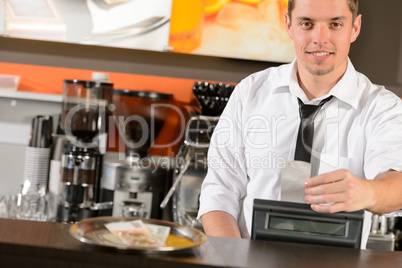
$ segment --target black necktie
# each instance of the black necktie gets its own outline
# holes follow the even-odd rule
[[[311,158],[311,153],[313,141],[314,133],[314,119],[320,110],[320,109],[326,102],[330,100],[334,96],[330,96],[320,102],[319,105],[314,105],[304,104],[299,98],[298,100],[299,104],[300,122],[297,140],[294,160],[299,160],[307,162],[310,162]]]

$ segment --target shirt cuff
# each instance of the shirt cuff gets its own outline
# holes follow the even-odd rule
[[[237,223],[239,212],[239,201],[233,197],[233,192],[229,192],[219,188],[218,186],[213,186],[211,185],[205,188],[204,188],[200,197],[200,207],[198,211],[198,215],[197,217],[198,221],[202,223],[201,219],[202,215],[212,211],[222,211],[228,213],[234,217]]]

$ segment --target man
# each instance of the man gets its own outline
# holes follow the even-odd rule
[[[294,158],[300,120],[299,113],[299,104],[318,104],[327,97],[332,96],[321,108],[314,120],[314,141],[311,155],[311,177],[307,176],[304,181],[304,200],[317,212],[333,213],[341,211],[351,212],[363,209],[378,214],[393,213],[397,216],[402,206],[401,190],[402,186],[402,124],[402,106],[399,98],[382,87],[373,84],[363,75],[356,72],[348,57],[350,46],[358,37],[361,26],[361,15],[357,14],[358,0],[290,0],[286,19],[288,36],[293,39],[297,57],[292,63],[258,72],[246,78],[238,84],[214,132],[208,157],[209,169],[201,190],[199,216],[207,235],[250,238],[253,202],[254,198],[282,200],[284,180],[281,176]],[[366,216],[362,245],[364,249],[368,237],[370,224]]]

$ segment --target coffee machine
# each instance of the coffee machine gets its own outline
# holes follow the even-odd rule
[[[171,177],[171,160],[167,157],[158,157],[149,155],[148,150],[160,132],[165,122],[167,116],[171,108],[172,95],[154,92],[140,91],[123,89],[114,91],[113,101],[115,106],[114,115],[114,120],[120,135],[120,139],[124,142],[125,152],[125,159],[111,160],[106,160],[103,164],[102,183],[101,188],[102,194],[102,202],[113,201],[113,206],[112,216],[122,216],[161,219],[169,219],[159,205],[170,183]]]
[[[230,96],[234,89],[234,85],[219,83],[214,83],[198,81],[193,86],[193,92],[201,108],[201,115],[195,115],[190,118],[187,124],[184,143],[181,146],[178,154],[176,158],[176,163],[173,178],[173,183],[168,193],[161,204],[161,207],[165,207],[172,198],[172,208],[173,220],[177,223],[201,230],[203,230],[202,224],[196,219],[199,208],[199,199],[202,183],[207,173],[207,155],[212,134],[218,122],[220,116],[228,101]]]
[[[59,186],[59,195],[57,203],[56,221],[67,222],[74,222],[91,217],[99,216],[99,207],[95,204],[98,204],[100,199],[99,193],[100,187],[100,173],[103,157],[99,149],[101,145],[98,138],[102,134],[106,133],[108,129],[108,117],[109,113],[108,106],[111,103],[113,94],[113,83],[77,80],[65,80],[63,84],[63,108],[61,122],[61,126],[69,142],[69,146],[63,153],[61,157],[61,180]]]
[[[180,148],[176,161],[176,166],[173,179],[174,183],[171,189],[172,193],[172,209],[174,222],[204,231],[202,225],[198,222],[197,217],[199,206],[199,200],[202,183],[207,172],[207,155],[211,136],[216,125],[220,117],[198,115],[190,118],[186,130],[184,143]],[[162,206],[166,204],[166,199]]]

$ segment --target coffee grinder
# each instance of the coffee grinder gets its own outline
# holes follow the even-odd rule
[[[101,190],[102,188],[102,202],[113,201],[113,210],[112,215],[117,217],[122,216],[161,219],[166,219],[164,211],[162,211],[159,205],[169,186],[171,178],[171,173],[170,164],[168,158],[152,156],[148,155],[148,150],[160,132],[165,122],[168,113],[171,108],[172,95],[153,92],[128,90],[124,89],[114,91],[113,101],[115,105],[114,116],[115,122],[121,139],[124,143],[125,151],[125,159],[113,160],[104,161]]]
[[[63,84],[63,106],[61,126],[65,133],[70,143],[68,149],[62,154],[61,165],[62,170],[58,203],[56,217],[56,221],[67,222],[74,222],[91,217],[99,216],[99,209],[95,204],[99,203],[100,173],[103,158],[99,148],[106,145],[100,144],[98,137],[108,130],[108,105],[111,103],[113,94],[113,83],[108,83],[91,81],[71,80],[65,80]]]

